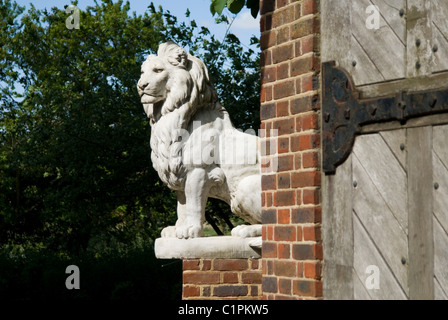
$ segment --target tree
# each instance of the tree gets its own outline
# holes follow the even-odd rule
[[[259,56],[253,49],[244,49],[235,35],[229,34],[223,42],[219,41],[205,28],[198,28],[194,20],[189,23],[179,23],[176,17],[151,4],[144,15],[129,14],[129,2],[104,0],[80,13],[80,29],[68,29],[65,24],[68,15],[62,9],[38,10],[32,7],[23,15],[19,25],[18,16],[24,10],[8,0],[0,1],[1,29],[0,74],[7,75],[1,98],[0,147],[0,244],[9,242],[20,243],[31,241],[50,249],[71,253],[102,248],[112,243],[132,243],[159,237],[161,228],[175,222],[175,196],[161,182],[151,165],[149,141],[150,129],[136,90],[136,84],[140,74],[140,66],[148,53],[154,53],[159,43],[169,40],[175,41],[205,61],[224,105],[229,111],[237,128],[259,128]],[[215,210],[220,210],[224,221],[229,215],[220,204],[210,203],[218,209],[209,211],[214,219],[221,219]],[[18,81],[23,88],[20,94],[14,88]]]
[[[259,0],[211,0],[210,10],[212,14],[218,13],[218,15],[221,15],[224,8],[227,7],[229,11],[235,14],[239,13],[244,6],[251,10],[251,14],[255,19],[257,17],[259,9]]]

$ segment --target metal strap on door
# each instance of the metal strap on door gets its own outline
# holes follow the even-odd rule
[[[359,92],[355,90],[351,76],[343,69],[335,66],[335,62],[327,62],[322,64],[322,107],[323,123],[322,127],[323,171],[327,174],[334,174],[337,166],[344,162],[352,150],[356,135],[360,135],[362,126],[373,123],[384,122],[395,120],[405,124],[408,119],[427,115],[448,112],[448,89],[417,92],[400,92],[394,96],[377,98],[361,99]]]

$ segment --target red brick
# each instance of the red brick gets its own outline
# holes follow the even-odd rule
[[[278,80],[282,80],[289,77],[289,73],[290,67],[288,62],[285,62],[278,65],[277,64],[276,73],[277,71],[276,76]]]
[[[262,246],[263,258],[277,258],[277,247],[276,243],[269,242],[263,241]]]
[[[311,244],[294,244],[292,248],[292,255],[294,259],[299,260],[315,260],[316,258],[314,254],[314,246]]]
[[[278,136],[290,134],[294,133],[295,127],[295,122],[293,118],[286,118],[288,119],[283,119],[274,121],[273,124],[273,129],[277,129],[278,131]]]
[[[277,218],[278,224],[289,224],[290,222],[290,209],[278,209],[277,212]]]
[[[266,201],[266,206],[268,207],[272,207],[273,201],[273,194],[269,192],[270,193],[266,193],[265,195]]]
[[[293,292],[295,295],[311,297],[321,297],[322,295],[322,283],[321,281],[311,280],[293,280]]]
[[[220,281],[220,276],[219,272],[200,272],[188,271],[183,273],[183,283],[186,284],[218,284]]]
[[[261,50],[265,50],[272,47],[276,45],[276,32],[274,31],[269,31],[262,33],[260,37],[260,44]]]
[[[317,95],[315,99],[313,96],[309,96],[300,98],[291,101],[290,110],[291,114],[300,114],[305,112],[312,111],[315,107],[316,104],[318,100],[318,96]]]
[[[200,260],[198,259],[195,259],[191,260],[183,260],[183,269],[184,271],[189,270],[200,270],[199,263],[200,265]]]
[[[277,151],[279,154],[286,153],[290,151],[290,139],[287,137],[280,137],[279,139],[278,137],[278,142]]]
[[[241,279],[242,283],[245,284],[261,284],[262,282],[262,274],[259,272],[246,272],[242,274]]]
[[[304,189],[303,192],[303,204],[319,204],[320,202],[319,197],[320,199],[320,190],[318,189]]]
[[[202,271],[206,271],[211,270],[211,260],[208,259],[204,260],[206,259],[202,260],[202,265],[201,269]]]
[[[304,274],[306,278],[314,279],[318,280],[321,279],[322,273],[322,266],[321,262],[317,261],[318,262],[304,262]]]
[[[258,259],[251,259],[251,269],[254,270],[259,270],[260,268],[260,260]]]
[[[281,101],[276,104],[276,111],[277,117],[281,117],[288,116],[289,114],[289,101]]]
[[[274,193],[274,205],[279,207],[284,206],[291,206],[295,204],[294,191],[276,191],[278,192]]]
[[[223,283],[228,284],[234,284],[239,282],[238,277],[238,273],[234,272],[226,272],[224,273],[223,274]]]
[[[277,277],[263,277],[262,289],[264,293],[276,293],[278,292],[278,288]]]
[[[260,293],[259,295],[259,290],[258,286],[254,285],[255,286],[250,286],[250,296],[255,297],[259,297]]]
[[[293,44],[286,44],[276,47],[275,46],[272,50],[272,62],[275,64],[292,59],[294,54],[294,48]]]
[[[284,43],[290,40],[290,28],[288,27],[283,27],[277,31],[277,45],[283,44]]]
[[[291,38],[292,40],[302,38],[309,35],[313,34],[317,29],[317,24],[318,24],[315,18],[310,18],[312,19],[308,19],[301,21],[300,21],[291,26]]]
[[[302,154],[302,158],[303,168],[318,168],[319,166],[319,153],[317,152],[307,152]]]
[[[320,135],[315,133],[310,133],[312,134],[302,134],[291,138],[291,151],[295,152],[298,151],[303,151],[308,150],[315,149],[320,147]]]
[[[264,210],[262,213],[262,223],[265,224],[275,224],[277,223],[276,218],[276,211],[274,210]]]
[[[292,290],[291,289],[291,284],[292,280],[290,279],[279,279],[279,292],[283,294],[286,294],[290,295]]]
[[[290,259],[290,244],[280,243],[278,245],[277,251],[278,249],[278,258],[283,259]]]
[[[321,230],[320,226],[303,226],[303,236],[305,241],[321,241]]]
[[[275,104],[271,103],[269,104],[265,104],[261,105],[260,110],[260,116],[261,120],[263,120],[272,119],[276,117],[276,109]]]
[[[320,186],[321,182],[321,175],[320,171],[308,171],[304,172],[295,172],[291,174],[291,180],[293,189],[294,188],[300,188],[307,187]]]
[[[287,5],[287,3],[288,5],[290,1],[288,0],[278,0],[274,2],[276,2],[276,6],[278,10],[279,9]]]
[[[316,52],[318,40],[317,37],[313,36],[308,36],[310,37],[306,37],[300,40],[300,54],[303,55],[312,52]]]
[[[291,96],[295,94],[295,82],[293,81],[288,80],[283,82],[274,84],[274,99],[280,99]]]
[[[294,156],[292,155],[283,155],[285,156],[280,156],[277,158],[278,162],[278,167],[277,171],[280,172],[289,171],[294,169]]]
[[[261,69],[261,77],[263,84],[276,81],[277,79],[276,74],[277,76],[277,71],[276,67],[266,67]]]
[[[298,223],[320,223],[321,221],[321,207],[316,207],[312,208],[300,208],[292,209],[291,212],[291,223],[297,224]]]
[[[309,14],[313,14],[317,13],[317,9],[318,7],[316,3],[316,0],[304,0],[301,7],[302,7],[302,10],[301,15],[304,16]]]
[[[274,28],[293,22],[295,17],[294,16],[294,11],[289,9],[290,8],[287,8],[283,10],[275,10],[272,16],[272,24]]]
[[[275,174],[273,175],[262,175],[261,179],[262,189],[263,190],[276,190],[277,185],[276,184],[276,176]]]
[[[183,286],[183,297],[199,297],[200,295],[200,287],[196,286],[192,286],[186,285],[188,286]]]
[[[319,88],[320,82],[319,84],[319,79],[318,75],[312,73],[308,73],[308,74],[302,76],[300,80],[301,80],[301,89],[300,87],[301,92],[299,93],[304,93],[309,91],[318,90]]]
[[[248,268],[248,261],[245,259],[215,259],[217,260],[213,260],[213,270],[226,271],[236,271],[247,270]]]
[[[294,277],[296,274],[296,262],[293,261],[277,260],[275,261],[274,262],[274,271],[275,275],[285,277]]]
[[[233,297],[246,296],[248,293],[248,287],[243,285],[224,285],[220,286],[217,286],[213,288],[213,296],[220,297]]]
[[[294,168],[297,170],[301,169],[302,165],[302,157],[301,153],[296,153],[294,156]]]
[[[290,187],[290,174],[288,173],[281,173],[277,174],[277,184],[279,189],[289,189]]]
[[[291,76],[296,76],[304,74],[313,71],[313,56],[311,55],[307,55],[309,56],[298,58],[300,59],[293,60],[291,63]]]
[[[302,226],[297,226],[296,229],[296,240],[298,241],[302,241],[303,239],[302,234],[303,236],[303,230]]]
[[[323,249],[322,244],[315,244],[314,247],[314,254],[316,258],[317,259],[322,260],[323,258]]]
[[[278,226],[274,227],[274,240],[277,241],[295,241],[296,239],[296,228],[293,226]]]
[[[319,129],[318,122],[318,117],[316,113],[309,113],[305,114],[302,114],[296,117],[296,131],[300,131],[315,130]]]

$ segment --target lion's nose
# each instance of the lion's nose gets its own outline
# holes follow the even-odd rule
[[[139,80],[138,85],[138,87],[142,90],[143,90],[147,87],[149,83],[145,81],[146,82],[140,82]]]

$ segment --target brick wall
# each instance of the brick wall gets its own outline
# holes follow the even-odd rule
[[[262,81],[261,104],[261,114],[262,128],[268,130],[264,141],[268,146],[275,142],[269,134],[270,129],[278,129],[277,151],[278,155],[278,169],[262,173],[263,234],[262,261],[262,287],[264,299],[314,299],[322,297],[322,258],[321,228],[320,115],[320,105],[319,90],[320,81],[319,34],[319,0],[260,0],[261,17]]]
[[[261,288],[262,279],[261,268],[261,263],[259,259],[194,259],[190,260],[183,260],[183,300],[199,299],[203,300],[210,299],[237,299],[239,300],[248,299],[252,300],[257,299],[261,299],[262,295]]]

